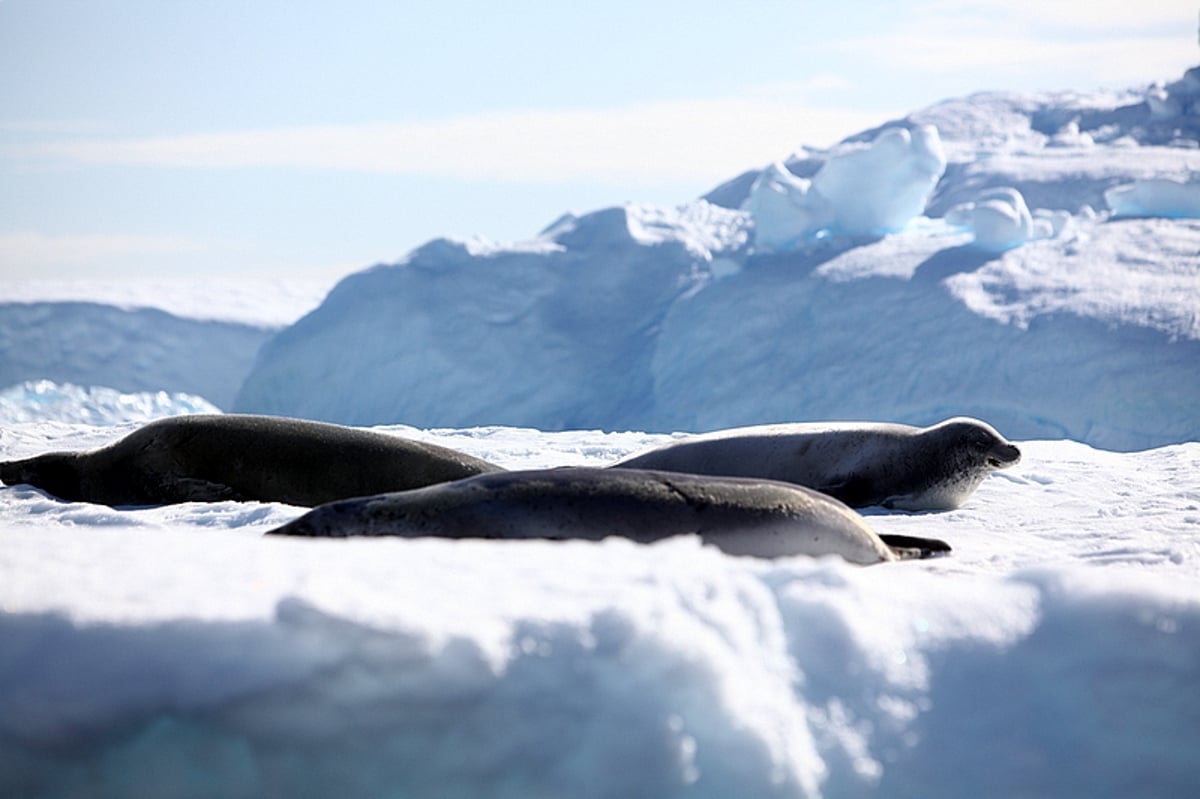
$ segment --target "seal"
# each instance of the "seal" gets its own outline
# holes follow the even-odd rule
[[[626,469],[566,467],[554,469],[490,473],[420,489],[339,501],[318,507],[267,534],[324,537],[376,536],[514,539],[599,540],[615,535],[645,544],[673,536],[692,534],[730,554],[762,557],[837,555],[855,564],[870,564],[948,553],[949,545],[934,539],[899,537],[891,541],[877,535],[859,514],[831,497],[790,483]]]
[[[251,501],[278,502],[311,507],[339,499],[410,489],[501,469],[497,466],[456,450],[387,434],[326,423],[280,417],[230,414],[177,416],[151,422],[112,444],[92,451],[48,453],[27,459],[0,463],[0,481],[8,485],[28,484],[64,500],[119,506],[163,505],[190,501]]]
[[[889,509],[944,510],[960,507],[990,472],[1018,463],[1021,452],[985,422],[960,416],[925,428],[896,424],[870,423],[800,423],[751,426],[686,437],[616,463],[614,468],[636,468],[781,480],[819,490],[853,507],[881,506]]]

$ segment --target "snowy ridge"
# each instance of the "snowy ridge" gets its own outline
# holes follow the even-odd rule
[[[124,309],[94,302],[39,302],[35,303],[0,303],[0,389],[45,379],[59,383],[112,389],[121,392],[165,392],[194,394],[223,409],[229,409],[258,349],[271,331],[261,326],[180,317],[155,308]]]
[[[202,413],[220,413],[219,409],[200,397],[181,393],[169,394],[165,391],[127,394],[103,387],[83,387],[42,380],[23,383],[0,392],[0,425],[47,421],[105,426],[147,421],[168,416]]]
[[[184,319],[230,323],[270,329],[276,329],[288,325],[318,305],[336,280],[298,277],[259,277],[251,275],[206,275],[202,277],[110,278],[45,279],[33,277],[6,277],[4,291],[0,298],[6,303],[93,303],[113,306],[124,311],[156,309]]]
[[[247,281],[241,287],[187,284],[50,286],[27,280],[13,282],[0,306],[0,387],[43,379],[128,392],[165,391],[199,395],[222,409],[288,414],[358,424],[404,423],[423,428],[499,424],[544,429],[702,430],[768,421],[869,418],[927,424],[955,414],[982,415],[1016,438],[1067,437],[1108,448],[1132,450],[1200,438],[1193,397],[1200,393],[1200,229],[1194,219],[1200,201],[1199,73],[1194,69],[1177,82],[1123,93],[983,94],[942,102],[823,150],[805,149],[766,170],[750,170],[697,201],[668,210],[634,205],[563,216],[527,243],[433,240],[401,261],[348,276],[309,314],[325,286]],[[296,321],[268,341],[268,328]],[[1083,395],[1064,386],[1096,386]]]
[[[345,279],[322,306],[266,344],[234,403],[239,410],[297,415],[355,424],[405,423],[425,427],[501,424],[552,430],[579,428],[698,431],[769,421],[878,418],[926,425],[957,414],[982,416],[1017,438],[1065,437],[1112,449],[1133,450],[1200,438],[1194,397],[1200,394],[1200,227],[1194,219],[1200,184],[1189,180],[1200,159],[1200,133],[1194,123],[1200,80],[1194,72],[1174,84],[1121,95],[1054,94],[1027,97],[992,92],[943,103],[821,151],[811,150],[723,185],[702,200],[669,211],[630,206],[562,217],[528,246],[480,251],[446,241],[431,242],[402,262]],[[1096,386],[1083,395],[1067,386]]]
[[[124,511],[54,501],[24,487],[0,492],[0,763],[0,793],[50,796],[264,795],[622,796],[963,796],[1183,796],[1198,780],[1195,685],[1200,675],[1200,443],[1131,454],[1107,453],[1069,442],[1022,442],[1022,464],[986,481],[966,507],[948,513],[870,515],[879,532],[940,536],[956,547],[948,559],[858,568],[830,559],[734,559],[685,538],[643,548],[617,539],[599,543],[267,539],[259,535],[301,511],[282,505],[222,503]],[[432,431],[391,428],[517,467],[607,463],[664,437],[491,428]],[[19,424],[0,438],[0,458],[103,443],[124,429]]]

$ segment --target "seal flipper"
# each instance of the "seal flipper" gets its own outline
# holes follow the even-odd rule
[[[832,497],[853,508],[867,507],[875,503],[877,494],[870,480],[858,475],[851,474],[842,478],[832,477],[822,484],[809,486],[813,489]]]
[[[879,538],[902,560],[921,559],[944,556],[950,553],[952,549],[948,543],[939,539],[887,534],[880,534]]]
[[[0,463],[0,483],[9,486],[22,484],[26,484],[27,482],[24,476],[23,461],[4,461]]]
[[[163,482],[158,485],[155,494],[169,498],[148,504],[169,504],[187,502],[249,501],[241,492],[225,484],[200,478],[174,477],[168,482]]]

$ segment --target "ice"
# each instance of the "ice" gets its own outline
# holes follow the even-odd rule
[[[81,387],[68,384],[60,385],[48,380],[40,380],[23,383],[0,391],[0,424],[40,421],[51,421],[100,425],[114,425],[132,422],[143,422],[162,417],[186,414],[219,412],[218,408],[202,398],[192,395],[160,391],[151,393],[129,394],[102,387]]]
[[[444,444],[515,469],[607,464],[685,431],[757,422],[858,418],[928,423],[961,413],[982,417],[1021,445],[1022,462],[987,479],[961,509],[933,514],[866,512],[878,532],[944,538],[955,548],[948,558],[856,568],[837,560],[730,558],[687,536],[658,544],[264,538],[304,509],[263,502],[118,509],[59,501],[27,486],[0,487],[0,795],[51,797],[271,796],[608,797],[1190,797],[1200,782],[1200,416],[1200,222],[1178,212],[1191,204],[1200,72],[1180,81],[1127,93],[982,94],[938,104],[822,151],[812,150],[722,184],[704,200],[665,210],[632,205],[564,216],[527,243],[435,240],[398,262],[348,276],[323,300],[304,291],[212,279],[204,296],[149,287],[50,289],[19,277],[4,282],[0,332],[0,459],[103,446],[153,415],[234,407],[328,418]],[[947,168],[926,202],[938,150],[926,125],[936,126]]]
[[[706,430],[760,422],[866,418],[929,424],[962,413],[994,419],[1020,437],[1067,437],[1114,449],[1138,449],[1200,437],[1194,397],[1200,394],[1200,260],[1200,226],[1193,220],[1108,220],[1084,216],[1024,219],[1032,239],[1001,253],[971,245],[971,237],[941,220],[915,220],[910,230],[850,247],[816,243],[808,250],[767,256],[748,253],[741,235],[704,241],[687,223],[661,222],[649,243],[630,234],[628,208],[564,220],[547,231],[558,249],[545,253],[498,250],[482,256],[446,242],[418,250],[407,262],[348,277],[321,307],[266,345],[233,407],[239,410],[305,416],[357,424],[406,423],[421,427],[497,424],[553,429]],[[745,217],[728,211],[730,229],[745,234]],[[989,242],[1012,243],[1002,229]],[[1105,386],[1103,391],[1078,392],[1079,385]]]
[[[936,126],[920,125],[911,129],[889,128],[881,132],[867,148],[847,152],[830,159],[812,178],[812,187],[831,207],[833,233],[855,236],[871,236],[899,231],[924,210],[927,201],[947,165]]]
[[[253,364],[257,350],[270,335],[272,329],[263,325],[184,317],[153,307],[125,308],[91,301],[0,302],[0,389],[45,378],[58,383],[109,388],[124,393],[156,392],[183,393],[201,397],[226,411],[232,407],[237,391]]]
[[[1172,219],[1200,218],[1200,180],[1195,179],[1185,182],[1164,178],[1139,180],[1132,183],[1113,187],[1105,192],[1105,199],[1109,207],[1116,216],[1144,217],[1160,217]]]
[[[25,487],[0,491],[0,794],[47,796],[563,796],[888,796],[1135,795],[1185,796],[1198,777],[1195,691],[1200,662],[1200,443],[1120,455],[1069,442],[1022,442],[1022,463],[986,481],[964,508],[941,514],[870,514],[878,531],[939,536],[956,547],[949,558],[860,568],[836,560],[731,558],[686,538],[646,547],[615,539],[600,543],[270,539],[260,534],[303,511],[284,505],[223,503],[121,510],[54,502]],[[513,467],[608,463],[663,436],[491,428],[431,431],[386,428],[459,448]],[[121,429],[39,423],[17,425],[0,442],[0,458],[110,441]]]
[[[971,232],[973,247],[992,253],[1000,253],[1031,241],[1058,236],[1077,225],[1073,216],[1067,212],[1042,209],[1030,210],[1019,191],[1010,187],[999,187],[984,191],[977,200],[951,207],[943,217],[946,223]],[[1095,219],[1095,213],[1085,207],[1081,212],[1084,223]]]
[[[776,162],[761,173],[750,190],[745,207],[754,223],[754,246],[761,251],[784,251],[797,248],[826,228],[830,221],[828,209],[823,206],[815,194],[810,192],[811,181],[792,174],[782,162]]]
[[[111,304],[53,301],[79,297],[14,282],[10,292],[23,300],[0,305],[0,387],[40,379],[133,392],[181,392],[202,397],[222,409],[287,414],[358,424],[404,423],[425,428],[494,424],[542,429],[704,430],[758,422],[867,418],[929,424],[961,412],[991,418],[1023,437],[1067,437],[1114,449],[1138,449],[1200,437],[1194,397],[1200,393],[1200,229],[1195,220],[1107,215],[1104,195],[1135,197],[1113,187],[1168,184],[1189,197],[1195,147],[1178,143],[1192,130],[1183,116],[1166,125],[1152,116],[1143,91],[1130,93],[982,94],[939,104],[825,150],[806,149],[784,162],[734,178],[703,200],[663,209],[634,204],[562,216],[527,243],[434,240],[400,261],[349,275],[312,311],[273,336],[268,325],[288,302],[263,302],[261,325],[252,326],[255,284],[210,279],[205,303],[182,290],[163,291],[159,309],[151,291],[127,287]],[[940,163],[938,140],[948,163],[927,204],[922,200]],[[242,323],[194,316],[218,316],[228,297]],[[1189,77],[1164,89],[1172,98],[1188,98]],[[303,292],[271,288],[270,298],[305,296]],[[1064,130],[1092,140],[1068,142]],[[1104,386],[1081,394],[1078,385]]]
[[[901,230],[922,211],[946,165],[936,127],[926,125],[913,128],[887,128],[868,146],[843,152],[827,160],[810,180],[795,176],[780,162],[763,171],[751,189],[745,206],[754,222],[754,245],[762,251],[779,251],[797,248],[821,236],[873,237]]]

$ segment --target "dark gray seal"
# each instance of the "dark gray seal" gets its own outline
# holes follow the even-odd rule
[[[616,463],[615,468],[635,468],[782,480],[815,489],[855,507],[879,506],[911,510],[944,510],[959,507],[990,472],[1018,463],[1021,452],[986,423],[961,416],[926,428],[897,424],[865,423],[803,423],[751,426],[686,437]]]
[[[789,483],[635,470],[573,467],[543,470],[499,472],[409,491],[345,500],[318,507],[268,534],[324,537],[375,536],[518,539],[571,539],[600,540],[613,535],[648,544],[670,536],[695,534],[729,554],[774,557],[793,555],[837,555],[852,563],[869,564],[949,552],[945,542],[904,537],[884,539],[875,533],[860,515],[833,498]]]
[[[195,415],[166,418],[149,423],[112,444],[92,451],[50,453],[27,459],[0,463],[0,480],[8,485],[29,484],[64,500],[119,506],[160,505],[191,501],[249,501],[280,502],[311,507],[339,499],[410,489],[501,469],[496,465],[448,448],[382,433],[325,423],[277,417],[244,415]]]

